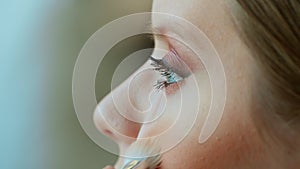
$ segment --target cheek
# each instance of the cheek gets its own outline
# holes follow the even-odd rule
[[[161,112],[150,112],[154,114],[162,113],[156,120],[151,123],[147,123],[143,124],[139,137],[150,137],[157,136],[166,132],[170,133],[176,131],[175,137],[179,137],[179,134],[184,135],[186,128],[191,128],[197,114],[197,110],[195,109],[199,107],[198,99],[195,96],[196,86],[194,82],[193,84],[193,79],[186,79],[176,84],[172,84],[165,88],[161,92],[165,92],[165,105],[162,106]],[[170,139],[174,139],[172,135],[168,135],[173,138],[167,138]]]
[[[211,169],[211,168],[226,169],[238,169],[248,167],[253,165],[257,167],[263,157],[263,153],[258,135],[252,124],[242,120],[238,120],[238,118],[230,116],[231,113],[226,113],[225,114],[216,132],[205,143],[201,144],[198,143],[198,139],[201,127],[200,122],[201,124],[202,119],[198,119],[197,124],[185,139],[178,145],[171,150],[163,154],[163,168],[171,168],[175,169],[184,168]]]

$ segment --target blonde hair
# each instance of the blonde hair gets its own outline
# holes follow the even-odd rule
[[[269,117],[274,115],[285,122],[300,134],[300,63],[300,5],[298,0],[236,0],[239,9],[233,12],[234,18],[242,34],[244,40],[253,53],[252,53],[258,64],[258,74],[256,82],[255,97],[259,99],[259,109],[264,111],[259,116]]]

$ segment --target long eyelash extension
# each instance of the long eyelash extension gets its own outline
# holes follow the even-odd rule
[[[177,82],[178,81],[182,80],[183,78],[178,75],[175,73],[174,73],[172,69],[168,67],[164,64],[162,59],[156,59],[151,56],[150,55],[150,60],[152,60],[152,61],[151,65],[153,66],[155,71],[158,71],[161,75],[162,76],[166,78],[166,81],[165,79],[161,79],[157,81],[157,83],[153,86],[157,89],[161,89],[167,87],[172,84]]]
[[[158,80],[156,84],[154,84],[154,87],[157,89],[161,89],[168,86],[169,85],[171,84],[167,83],[167,81],[163,80],[159,81]]]
[[[150,60],[154,62],[151,63],[151,65],[155,67],[155,69],[159,70],[163,68],[166,68],[163,63],[162,59],[156,59],[151,56],[150,55]]]
[[[162,60],[160,59],[156,59],[151,56],[150,55],[150,59],[152,62],[151,64],[154,68],[154,70],[160,72],[161,75],[165,77],[169,76],[170,75],[169,68],[168,68],[164,65]],[[161,88],[166,87],[170,84],[165,80],[158,80],[156,84],[153,86],[157,89],[163,89]]]

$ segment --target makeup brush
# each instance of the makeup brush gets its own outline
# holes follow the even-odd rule
[[[157,140],[151,139],[140,139],[132,143],[132,144],[128,149],[128,151],[125,158],[123,166],[121,169],[160,169],[161,167],[161,155],[160,153],[161,151],[158,144]]]

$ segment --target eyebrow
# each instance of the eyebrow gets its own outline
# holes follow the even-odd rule
[[[183,36],[185,32],[184,30],[185,30],[183,26],[179,23],[174,21],[175,22],[171,22],[173,26],[169,26],[170,24],[166,26],[164,25],[160,25],[154,26],[152,22],[147,25],[146,27],[146,31],[151,32],[153,34],[153,38],[157,37],[158,36],[163,36],[169,38],[175,39],[181,41],[183,41],[184,37],[183,39],[184,36]]]

